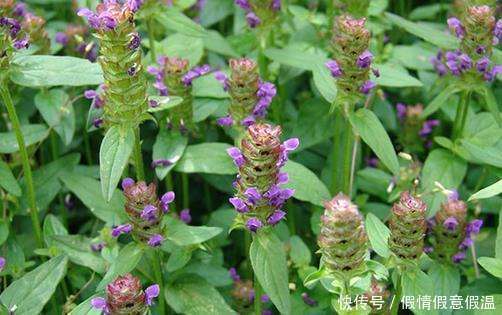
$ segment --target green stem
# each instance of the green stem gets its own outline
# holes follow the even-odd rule
[[[134,156],[135,164],[136,176],[138,181],[144,181],[145,179],[144,167],[141,149],[140,129],[138,126],[135,131],[135,135]]]
[[[470,98],[470,91],[464,91],[461,96],[460,102],[457,108],[454,124],[452,137],[454,141],[462,136],[466,121],[468,110]]]
[[[158,298],[158,306],[159,314],[167,314],[166,311],[164,299],[164,284],[163,280],[161,263],[162,259],[162,253],[160,250],[155,253],[154,252],[153,260],[154,260],[153,264],[154,274],[156,281],[160,288],[160,292]]]
[[[147,18],[147,23],[146,21],[147,26],[147,30],[148,34],[149,44],[151,59],[152,63],[156,63],[155,41],[154,34],[154,29],[152,23],[152,17],[150,16],[148,17]]]
[[[254,287],[254,294],[255,292],[254,301],[254,314],[257,315],[261,315],[262,313],[261,297],[262,293],[262,289],[260,284],[255,274],[254,277],[254,283],[253,281]]]
[[[88,132],[86,131],[88,130],[84,130],[83,133],[84,147],[85,151],[85,155],[86,161],[88,165],[92,165],[93,164],[92,157],[90,141]]]
[[[392,300],[391,310],[391,315],[396,315],[398,314],[401,296],[401,276],[399,273],[396,285],[394,297]]]
[[[40,248],[44,247],[42,239],[42,235],[36,202],[35,192],[34,188],[31,168],[23,134],[22,135],[21,127],[10,93],[6,86],[5,82],[2,82],[0,88],[0,92],[8,113],[17,141],[22,162],[23,173],[24,173],[27,190],[27,195],[30,215],[37,244]]]
[[[189,181],[188,174],[184,173],[182,173],[181,176],[182,182],[183,198],[183,202],[182,204],[184,209],[189,208]]]
[[[174,191],[173,178],[172,174],[173,173],[169,172],[166,177],[165,180],[166,187],[166,191]],[[176,212],[176,203],[174,202],[170,204],[170,209],[174,212]]]
[[[356,161],[357,153],[359,142],[359,136],[354,136],[354,140],[353,143],[351,160],[350,171],[349,187],[349,191],[348,195],[351,196],[353,195],[353,190],[356,165]]]
[[[343,163],[343,192],[348,195],[350,195],[351,187],[351,168],[352,154],[353,138],[352,129],[350,123],[347,121],[345,135],[344,158]]]

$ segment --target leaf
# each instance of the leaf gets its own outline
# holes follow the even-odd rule
[[[49,134],[48,130],[45,125],[41,124],[32,124],[28,125],[21,125],[21,131],[24,138],[25,146],[29,146],[40,142],[46,138]],[[0,133],[0,154],[9,154],[17,152],[19,149],[18,143],[14,131],[8,132]]]
[[[281,171],[288,173],[289,179],[288,183],[285,184],[284,187],[296,190],[293,196],[296,199],[309,202],[316,205],[322,206],[324,202],[330,199],[330,194],[324,183],[310,170],[301,164],[290,160],[284,166]]]
[[[224,91],[222,84],[217,80],[215,79],[214,75],[210,74],[209,75],[203,76],[193,81],[193,88],[192,95],[196,97],[216,98],[219,99],[227,98],[229,97],[228,93]]]
[[[330,72],[323,63],[319,62],[315,62],[315,66],[312,71],[313,73],[313,77],[314,83],[316,87],[324,98],[331,104],[336,100],[337,93],[337,89],[335,81]]]
[[[150,96],[148,100],[157,102],[157,106],[153,107],[149,107],[148,112],[152,113],[159,112],[172,108],[182,103],[183,99],[181,97],[175,96]]]
[[[373,78],[377,84],[381,86],[394,87],[419,87],[423,86],[422,82],[417,79],[409,74],[406,69],[399,65],[387,63],[388,64],[375,64],[374,67],[379,70],[381,76]]]
[[[438,182],[448,189],[456,189],[461,183],[467,171],[467,166],[466,162],[447,151],[443,149],[435,149],[430,153],[425,161],[422,171],[422,178],[421,185],[422,189],[429,191],[435,187],[434,182]],[[441,202],[445,201],[445,196],[439,192],[430,196],[423,196],[428,205],[427,215],[428,217],[435,214]]]
[[[413,269],[407,269],[405,273],[404,271],[401,276],[402,294],[404,296],[414,296],[413,300],[416,301],[421,296],[434,296],[434,282],[429,275],[425,274],[422,270],[417,268]],[[417,315],[424,314],[437,314],[437,310],[432,309],[430,310],[421,309],[417,308],[413,308],[413,312]]]
[[[179,246],[185,246],[199,244],[204,242],[216,236],[222,232],[222,229],[218,227],[198,226],[191,226],[187,225],[181,221],[170,217],[166,217],[167,227],[167,238]]]
[[[433,262],[428,272],[431,280],[434,285],[434,296],[453,296],[458,295],[460,288],[460,274],[458,269],[451,265],[446,265],[435,262]],[[453,312],[450,310],[441,310],[440,313],[443,314],[450,314]]]
[[[127,219],[124,209],[125,200],[123,194],[116,189],[111,200],[107,202],[102,195],[99,182],[93,178],[74,172],[67,172],[60,176],[60,180],[64,183],[67,188],[75,194],[94,215],[111,226],[120,224],[126,221]]]
[[[486,257],[479,257],[478,260],[479,264],[492,275],[502,279],[502,259]]]
[[[86,59],[66,56],[27,55],[29,56],[21,56],[14,58],[10,75],[10,79],[16,84],[29,87],[69,86],[76,86],[97,85],[103,83],[103,77],[101,69],[98,63],[92,63]]]
[[[173,246],[175,247],[168,259],[165,268],[168,272],[172,272],[180,269],[184,267],[190,260],[192,256],[192,249],[188,247]]]
[[[168,30],[173,30],[185,35],[196,37],[202,37],[206,34],[206,30],[201,26],[176,9],[172,7],[165,7],[160,11],[156,12],[156,20]]]
[[[51,127],[53,127],[60,137],[65,145],[69,145],[72,141],[75,130],[75,116],[72,103],[71,103],[68,95],[63,89],[52,89],[51,91],[43,90],[36,94],[34,99],[34,103],[37,108],[46,122]]]
[[[386,12],[384,16],[394,24],[404,29],[408,32],[416,36],[441,48],[452,50],[458,48],[459,44],[458,40],[454,37],[441,31],[427,25],[414,23],[394,14]]]
[[[127,164],[133,149],[135,136],[133,129],[121,129],[120,126],[112,126],[106,133],[102,141],[100,148],[99,157],[101,186],[103,195],[107,201],[110,201],[116,188],[124,169]]]
[[[355,131],[355,132],[359,134],[364,142],[370,147],[380,160],[393,174],[397,175],[399,172],[399,165],[396,153],[388,135],[384,128],[374,113],[364,108],[360,108],[357,112],[349,114],[349,120]]]
[[[100,256],[92,251],[90,246],[92,240],[81,235],[54,235],[50,237],[51,243],[67,255],[72,262],[78,265],[85,266],[98,273],[105,273],[105,260]]]
[[[249,256],[253,270],[260,284],[280,313],[287,314],[291,314],[291,307],[288,284],[288,275],[286,257],[284,252],[283,245],[276,235],[271,232],[268,233],[261,231],[254,235],[250,248]]]
[[[481,93],[479,94],[484,97],[486,106],[487,108],[491,113],[497,122],[498,126],[502,128],[502,118],[500,114],[499,107],[497,100],[494,95],[491,88],[488,87],[483,85],[481,89]]]
[[[305,70],[314,70],[319,62],[318,61],[320,56],[314,53],[302,51],[299,47],[287,47],[282,49],[274,48],[269,48],[264,51],[266,57],[281,64]]]
[[[153,146],[153,150],[152,157],[154,161],[161,159],[169,160],[171,164],[168,166],[160,166],[155,168],[156,176],[161,180],[163,180],[173,167],[174,168],[182,156],[184,152],[188,142],[188,138],[179,132],[175,130],[169,130],[166,128],[161,128],[157,136],[156,140]]]
[[[29,272],[19,279],[13,282],[4,290],[0,296],[0,301],[10,309],[15,305],[17,308],[15,312],[16,315],[26,315],[39,314],[55,291],[58,284],[65,275],[67,266],[68,258],[63,255],[51,259],[42,264],[35,269]]]
[[[72,315],[102,315],[102,311],[97,309],[93,308],[91,304],[91,300],[99,295],[95,294],[88,298],[73,309],[69,314]]]
[[[144,250],[142,246],[133,242],[131,242],[121,249],[118,255],[111,265],[103,278],[98,285],[96,291],[103,290],[107,284],[114,280],[118,276],[123,275],[134,270],[137,265],[143,256]]]
[[[4,189],[9,193],[15,196],[20,196],[21,194],[21,189],[17,180],[12,173],[8,165],[4,161],[0,160],[0,186]]]
[[[218,287],[223,287],[231,285],[233,281],[229,274],[228,269],[213,263],[194,262],[190,264],[185,268],[185,272],[189,273],[196,274],[202,277],[212,285]]]
[[[48,248],[52,246],[52,241],[51,237],[57,235],[68,235],[68,232],[66,228],[56,216],[52,214],[48,214],[45,218],[43,226],[43,234],[44,240]]]
[[[232,160],[225,151],[232,146],[225,143],[201,143],[203,144],[190,145],[186,147],[185,152],[173,170],[184,173],[198,173],[221,174],[235,174],[237,170]]]
[[[8,222],[4,219],[1,219],[0,217],[0,245],[2,245],[7,239],[9,235],[9,226]]]
[[[203,39],[204,45],[207,50],[215,52],[225,56],[234,57],[239,57],[239,55],[224,37],[218,32],[213,30],[209,30],[206,35]]]
[[[380,256],[386,258],[390,257],[390,250],[388,246],[388,239],[390,235],[390,231],[381,220],[372,213],[368,213],[366,217],[365,225],[369,240],[371,244],[372,249]]]
[[[481,146],[476,144],[468,140],[464,139],[460,141],[461,147],[465,149],[475,160],[480,161],[485,164],[492,165],[499,168],[502,168],[502,151],[496,146]]]
[[[311,259],[311,253],[308,247],[299,236],[295,235],[290,238],[290,247],[291,245],[290,255],[291,259],[296,266],[299,267],[305,266],[309,266]]]
[[[488,198],[498,195],[502,192],[502,179],[497,182],[491,185],[480,190],[474,194],[469,197],[468,201],[469,201]]]
[[[197,315],[202,314],[213,315],[238,314],[230,308],[224,299],[216,289],[210,285],[202,278],[196,275],[185,274],[168,285],[165,291],[166,299],[169,305],[176,313],[180,313],[188,315]]]
[[[433,66],[429,60],[434,54],[432,51],[425,49],[418,45],[409,46],[399,45],[393,48],[392,53],[392,58],[398,60],[400,64],[401,64],[407,68],[417,70],[432,70]]]
[[[158,51],[157,55],[163,55],[171,57],[177,57],[185,59],[189,61],[189,65],[193,67],[197,65],[201,60],[204,53],[204,44],[202,38],[198,37],[189,36],[181,33],[177,33],[169,36],[158,45]]]
[[[439,93],[429,104],[424,110],[421,115],[420,118],[425,118],[437,111],[443,104],[445,104],[450,97],[460,91],[461,89],[455,85],[449,85]]]

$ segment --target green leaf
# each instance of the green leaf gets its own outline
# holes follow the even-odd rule
[[[33,124],[29,125],[21,125],[21,131],[23,135],[25,144],[27,146],[29,146],[39,142],[45,139],[49,134],[48,130],[46,126],[42,124]],[[19,148],[16,138],[15,133],[11,131],[11,132],[0,133],[0,154],[9,154],[17,152]]]
[[[498,195],[502,192],[502,179],[491,185],[480,190],[474,194],[469,197],[468,201],[482,199],[489,198]]]
[[[397,15],[387,12],[384,16],[394,24],[404,29],[408,32],[416,36],[441,48],[452,50],[458,48],[459,44],[458,40],[454,37],[441,31],[427,25],[422,24],[418,24],[407,20]]]
[[[364,142],[368,145],[387,168],[395,175],[399,173],[399,165],[396,153],[388,135],[381,123],[374,113],[367,109],[361,107],[357,112],[349,114],[349,120],[355,131],[355,132],[359,134]]]
[[[372,249],[380,256],[386,258],[390,257],[390,250],[388,246],[388,239],[390,235],[390,231],[384,223],[377,217],[372,213],[368,213],[366,217],[365,225],[369,240],[371,244]]]
[[[287,47],[282,49],[274,48],[270,48],[266,49],[264,53],[268,58],[281,64],[305,70],[314,70],[319,62],[320,55],[311,52],[307,52],[303,51],[298,47]],[[326,59],[325,57],[322,59]]]
[[[185,59],[189,61],[189,65],[193,67],[197,65],[200,61],[204,53],[204,44],[202,38],[198,37],[189,36],[180,33],[176,33],[167,37],[162,41],[160,45],[157,46],[158,50],[157,55],[165,55],[171,57],[177,57]]]
[[[290,238],[290,247],[291,245],[290,256],[292,261],[297,267],[308,266],[311,261],[311,253],[308,247],[299,236],[295,235]]]
[[[465,149],[474,159],[481,162],[485,164],[492,165],[499,168],[502,168],[502,151],[496,146],[481,146],[469,140],[464,139],[460,141],[461,147]]]
[[[97,309],[93,308],[91,304],[91,300],[96,297],[98,297],[97,293],[96,295],[93,295],[85,300],[73,309],[70,313],[70,315],[102,315],[102,311]]]
[[[260,284],[280,313],[287,314],[291,314],[291,307],[288,284],[288,275],[286,257],[284,252],[283,245],[276,235],[269,231],[261,231],[254,236],[250,249],[249,256],[253,270]]]
[[[63,224],[57,217],[52,214],[48,214],[45,218],[44,220],[43,229],[43,234],[44,240],[48,248],[52,246],[52,241],[51,237],[57,235],[68,235],[68,232],[66,228]]]
[[[53,246],[55,246],[67,255],[72,262],[78,265],[85,266],[98,273],[105,273],[105,260],[100,256],[91,250],[91,239],[80,235],[54,235],[50,238]]]
[[[8,222],[3,219],[0,219],[0,245],[2,245],[7,239],[9,235],[9,226]]]
[[[206,282],[206,280],[196,275],[186,274],[177,278],[171,283],[167,287],[165,291],[166,299],[170,307],[177,313],[189,315],[197,315],[201,314],[214,315],[238,314],[230,308],[224,299],[216,289]]]
[[[15,312],[16,315],[26,315],[39,314],[55,291],[58,284],[65,274],[68,260],[63,254],[50,260],[42,264],[35,269],[29,272],[19,279],[10,284],[0,295],[0,301],[10,309],[15,305],[17,308]]]
[[[488,110],[489,111],[490,111],[497,122],[498,126],[502,128],[502,118],[500,114],[499,107],[497,100],[493,93],[492,89],[488,87],[483,85],[481,89],[481,93],[479,94],[484,97],[486,106]]]
[[[434,296],[434,282],[429,275],[426,274],[421,270],[417,268],[415,269],[408,269],[402,273],[401,277],[402,293],[403,296],[413,296],[415,302],[421,296]],[[416,315],[427,314],[437,314],[437,310],[433,309],[429,310],[414,308],[413,311]]]
[[[152,156],[153,160],[165,159],[170,161],[172,163],[168,166],[160,166],[155,168],[156,176],[161,180],[163,180],[173,167],[174,168],[182,156],[184,152],[188,142],[188,138],[179,132],[175,130],[169,130],[166,128],[162,128],[157,135],[156,140],[153,146],[153,151]]]
[[[388,64],[375,64],[374,67],[379,70],[381,76],[373,78],[376,83],[381,86],[394,87],[419,87],[423,86],[422,82],[410,75],[406,69],[399,65],[387,63]]]
[[[99,181],[98,181],[93,178],[74,172],[67,172],[60,176],[60,180],[64,183],[67,188],[75,194],[94,215],[111,226],[120,224],[126,221],[127,219],[124,209],[125,200],[123,194],[117,189],[115,189],[116,193],[114,193],[112,198],[108,203],[104,198],[101,192]]]
[[[467,165],[465,161],[443,149],[434,149],[429,155],[425,161],[422,171],[422,178],[421,185],[422,189],[429,191],[433,189],[436,181],[440,183],[447,189],[456,189],[461,183],[467,171]],[[430,216],[435,214],[441,202],[445,201],[445,196],[441,193],[436,193],[431,196],[423,196],[428,205],[427,215]]]
[[[34,103],[44,119],[50,127],[53,127],[60,137],[65,145],[69,145],[72,141],[75,130],[75,116],[72,104],[67,93],[61,89],[52,89],[51,91],[43,90],[36,94],[34,99]]]
[[[232,160],[225,151],[232,146],[225,143],[201,143],[203,144],[190,145],[186,147],[185,152],[173,170],[184,173],[198,173],[221,174],[235,174],[237,170]]]
[[[181,221],[170,217],[166,217],[167,227],[167,238],[179,246],[185,246],[203,243],[204,242],[216,236],[222,232],[222,229],[218,227],[196,226],[191,226],[187,225]]]
[[[104,138],[101,144],[99,157],[101,186],[103,195],[107,201],[111,200],[116,187],[120,179],[124,169],[127,164],[133,149],[135,136],[133,129],[123,129],[118,126],[112,126],[106,133]]]
[[[336,100],[337,93],[337,89],[335,80],[332,76],[330,72],[322,62],[315,62],[312,70],[313,74],[313,80],[316,87],[324,98],[331,104]]]
[[[441,11],[445,11],[449,9],[449,4],[445,3],[434,3],[436,4],[424,5],[414,8],[408,17],[413,20],[431,19],[436,17]]]
[[[165,268],[168,272],[173,272],[182,268],[189,262],[192,256],[192,254],[193,250],[191,248],[187,247],[183,247],[177,246],[175,245],[173,250],[167,261]]]
[[[421,118],[425,118],[437,111],[443,104],[445,104],[452,95],[460,91],[461,89],[455,85],[449,85],[439,93],[427,106],[424,110],[421,115]]]
[[[499,259],[502,259],[502,209],[500,209],[498,215],[499,213],[499,218],[498,223],[496,240],[495,249],[495,257]]]
[[[415,70],[432,70],[433,67],[429,60],[435,54],[430,50],[425,49],[418,45],[409,46],[399,45],[394,47],[392,51],[392,55],[393,59],[395,59],[401,64],[407,68]]]
[[[203,39],[204,45],[207,50],[215,52],[225,56],[234,57],[239,57],[239,55],[224,37],[218,32],[213,30],[209,30],[206,35]]]
[[[97,286],[96,291],[99,291],[104,289],[106,285],[113,281],[117,277],[125,274],[129,272],[133,271],[140,261],[143,255],[144,251],[143,247],[139,244],[134,243],[136,242],[131,242],[121,249],[118,255],[111,265],[103,278]]]
[[[296,190],[293,196],[296,199],[309,202],[316,205],[322,206],[324,202],[330,199],[330,194],[324,183],[310,170],[301,164],[290,160],[284,166],[281,171],[288,173],[289,179],[288,183],[284,185],[284,187]]]
[[[217,80],[215,79],[214,75],[207,75],[199,78],[193,81],[193,88],[192,95],[196,97],[214,98],[221,99],[227,98],[229,97],[228,93],[224,91],[222,84]]]
[[[16,84],[29,87],[69,86],[76,86],[97,85],[103,83],[103,77],[101,69],[98,63],[92,63],[86,59],[66,56],[27,55],[29,56],[21,56],[14,58],[10,75],[10,79]]]
[[[156,12],[156,20],[167,29],[170,30],[176,31],[182,34],[195,37],[202,37],[206,34],[206,30],[201,26],[176,9],[172,7],[165,7],[160,11]]]
[[[428,272],[429,275],[434,284],[434,296],[453,296],[458,295],[460,288],[460,273],[458,269],[451,265],[446,265],[435,262],[433,262]],[[440,313],[443,314],[451,314],[453,310],[441,310]]]
[[[152,113],[159,112],[172,108],[180,104],[184,100],[180,97],[176,96],[151,96],[150,95],[149,100],[157,102],[158,105],[154,107],[149,107],[148,112]]]
[[[492,275],[502,279],[502,259],[486,257],[479,257],[478,260],[479,264]]]
[[[4,189],[9,193],[15,196],[20,196],[21,194],[21,189],[16,179],[12,173],[8,165],[4,161],[0,160],[0,186]]]

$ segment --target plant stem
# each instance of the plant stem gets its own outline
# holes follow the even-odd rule
[[[155,276],[156,281],[160,288],[160,292],[158,298],[158,306],[159,314],[167,314],[166,311],[164,299],[164,284],[163,280],[161,263],[162,259],[162,252],[159,250],[154,253],[153,258],[154,278]]]
[[[182,173],[181,177],[182,181],[183,199],[183,204],[182,202],[183,209],[189,208],[189,181],[188,174],[184,173]]]
[[[143,181],[145,180],[144,167],[141,149],[140,129],[138,126],[135,131],[135,135],[134,156],[135,164],[136,176],[138,181]]]
[[[255,274],[254,277],[254,283],[253,281],[254,287],[254,294],[255,292],[254,299],[254,314],[257,315],[261,315],[262,313],[261,297],[262,293],[262,289],[260,284]]]
[[[353,190],[353,186],[355,174],[356,163],[356,159],[359,142],[360,139],[359,136],[354,136],[354,141],[352,150],[351,165],[350,175],[349,186],[349,191],[348,195],[352,197]]]
[[[148,34],[149,44],[151,59],[152,63],[156,63],[155,41],[154,35],[154,31],[152,23],[152,17],[150,16],[148,17],[147,18],[147,23],[146,21],[147,26],[147,30]]]
[[[37,245],[41,248],[44,247],[42,239],[42,235],[36,202],[35,192],[33,182],[32,173],[28,155],[23,135],[21,130],[21,126],[9,91],[5,82],[2,82],[0,86],[0,92],[8,113],[17,141],[22,162],[22,166],[27,190],[27,195],[30,215]]]
[[[479,279],[480,275],[479,268],[477,262],[477,256],[476,252],[474,238],[473,241],[470,247],[472,259],[472,262],[474,267],[476,278]]]
[[[456,139],[461,137],[462,136],[466,121],[468,110],[470,98],[470,91],[464,91],[461,96],[460,102],[457,108],[453,129],[453,134],[452,136],[453,140],[457,140]]]
[[[391,309],[391,315],[397,315],[399,310],[399,306],[401,297],[401,276],[399,273],[397,280],[394,297],[392,300]]]
[[[352,129],[350,123],[346,120],[347,124],[345,134],[344,158],[343,163],[343,192],[348,195],[350,195],[351,187],[351,168],[352,154],[353,138]]]
[[[92,157],[90,141],[88,132],[86,131],[88,130],[84,130],[83,133],[84,147],[85,151],[85,155],[86,161],[88,165],[92,165],[93,164]]]

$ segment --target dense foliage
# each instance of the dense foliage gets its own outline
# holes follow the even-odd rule
[[[379,0],[0,0],[0,314],[335,314],[498,314],[502,313],[502,117],[500,113],[502,67],[500,6],[493,0],[421,1]]]

